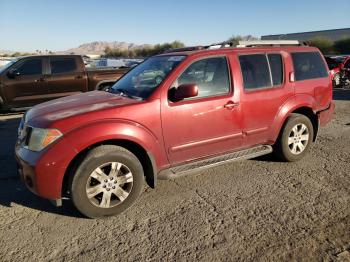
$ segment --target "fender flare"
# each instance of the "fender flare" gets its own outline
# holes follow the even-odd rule
[[[151,132],[148,128],[138,123],[127,120],[119,119],[108,119],[89,123],[74,129],[64,134],[64,139],[72,148],[74,153],[67,157],[69,161],[65,161],[64,168],[65,171],[61,179],[62,188],[63,186],[65,177],[70,167],[81,155],[88,151],[90,147],[106,143],[111,144],[117,142],[121,143],[126,142],[130,142],[140,147],[144,150],[150,161],[150,172],[145,171],[146,181],[151,188],[155,188],[157,179],[158,167],[168,163],[163,145],[163,141],[158,139],[156,135]],[[103,131],[103,136],[100,135],[99,129]]]
[[[285,122],[289,115],[294,111],[300,108],[308,108],[312,110],[315,115],[318,113],[313,109],[316,107],[316,100],[311,95],[305,94],[298,94],[286,100],[280,107],[273,121],[273,122],[269,139],[271,141],[276,141]]]

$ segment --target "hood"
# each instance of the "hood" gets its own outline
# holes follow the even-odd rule
[[[143,100],[137,100],[106,92],[102,91],[93,91],[85,93],[66,97],[65,97],[40,104],[34,107],[27,112],[25,119],[26,122],[30,121],[39,117],[47,122],[51,122],[93,111],[97,111],[113,107],[123,106],[125,105],[138,103]]]

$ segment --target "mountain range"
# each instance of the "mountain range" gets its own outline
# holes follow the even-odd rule
[[[152,47],[152,45],[146,44],[137,45],[139,44],[115,41],[110,42],[104,41],[93,41],[95,42],[85,43],[80,45],[80,46],[63,51],[57,51],[53,53],[58,54],[76,54],[80,55],[85,54],[94,54],[99,55],[104,54],[104,51],[106,47],[108,47],[114,49],[114,48],[126,50],[127,49],[134,49],[148,47]],[[17,51],[7,50],[0,50],[0,54],[11,54],[16,52]],[[42,49],[43,53],[45,52]],[[25,52],[20,52],[23,53]]]
[[[123,42],[115,41],[110,42],[102,41],[96,41],[94,42],[86,43],[74,48],[69,49],[65,51],[54,52],[57,54],[72,54],[72,53],[81,55],[82,54],[94,54],[99,55],[104,54],[104,50],[108,47],[114,49],[123,49],[121,50],[134,49],[148,47],[152,47],[152,45],[144,44],[140,45],[132,43]]]

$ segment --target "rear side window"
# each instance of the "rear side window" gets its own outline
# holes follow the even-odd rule
[[[328,72],[324,62],[321,57],[321,55],[317,52],[301,52],[297,53],[292,53],[292,57],[295,74],[295,78],[297,82],[298,81],[319,78],[328,77]]]
[[[65,73],[74,72],[76,69],[76,63],[74,58],[52,58],[50,59],[51,73],[54,74]]]
[[[278,86],[282,84],[283,82],[283,67],[282,58],[280,54],[268,54],[269,63],[271,71],[273,83],[274,86]]]
[[[242,72],[244,87],[247,90],[257,89],[260,88],[264,88],[281,85],[283,82],[283,67],[282,58],[280,54],[253,54],[251,55],[243,55],[239,56],[239,59]]]
[[[26,61],[17,68],[18,72],[22,75],[38,75],[42,74],[42,60],[40,59],[31,59]]]

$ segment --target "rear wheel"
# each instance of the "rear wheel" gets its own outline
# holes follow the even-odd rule
[[[122,212],[132,205],[137,199],[142,191],[144,182],[144,175],[142,166],[138,159],[129,151],[122,147],[110,145],[105,145],[96,148],[89,152],[87,156],[82,162],[78,168],[76,173],[73,178],[71,185],[72,200],[77,209],[84,215],[91,218],[116,215]]]
[[[310,119],[303,115],[297,114],[292,114],[288,118],[279,137],[277,142],[274,146],[275,155],[282,160],[290,162],[297,161],[303,158],[308,151],[311,145],[313,137],[313,127]]]

